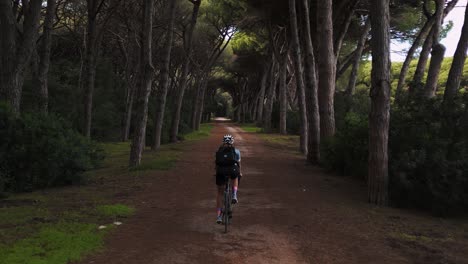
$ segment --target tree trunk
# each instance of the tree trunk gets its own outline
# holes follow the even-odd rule
[[[177,95],[175,105],[170,132],[170,142],[177,142],[177,138],[180,120],[181,118],[181,112],[184,95],[187,84],[187,79],[189,72],[190,62],[190,58],[192,50],[192,42],[194,29],[196,25],[200,6],[202,0],[193,0],[192,2],[194,5],[191,18],[190,27],[187,33],[187,36],[185,52],[185,59],[182,74],[180,78],[180,86]]]
[[[444,56],[445,52],[445,47],[439,43],[439,37],[442,25],[445,0],[436,0],[436,10],[435,19],[432,38],[433,38],[433,43],[431,55],[431,60],[428,73],[428,76],[424,90],[425,90],[425,97],[430,98],[434,96],[437,89],[437,85],[440,71]]]
[[[39,22],[42,0],[31,0],[24,12],[22,26],[18,25],[10,0],[0,0],[0,30],[1,34],[0,43],[0,100],[4,99],[9,102],[14,113],[19,114],[20,110],[21,99],[25,68],[29,62],[38,34]],[[22,34],[20,39],[18,36],[18,29],[22,28]]]
[[[272,130],[272,125],[271,120],[272,116],[273,102],[274,99],[277,82],[277,78],[276,74],[277,68],[277,63],[273,58],[270,76],[270,85],[268,89],[267,100],[266,100],[264,117],[263,126],[265,132],[270,133]]]
[[[173,40],[174,31],[175,11],[175,1],[169,1],[169,24],[167,30],[166,36],[166,40],[162,57],[162,66],[160,72],[159,88],[156,94],[156,110],[154,124],[154,139],[152,147],[153,150],[158,150],[161,144],[162,129],[166,104],[166,99],[170,80],[169,75],[170,62]]]
[[[445,46],[439,43],[432,48],[430,67],[429,66],[428,76],[425,88],[423,89],[425,90],[424,94],[426,98],[431,98],[435,96],[437,89],[439,75],[444,57],[445,51]]]
[[[287,118],[287,86],[286,82],[287,72],[287,54],[283,54],[281,61],[279,76],[279,105],[280,109],[279,110],[280,114],[279,127],[279,133],[284,135],[287,134],[287,124],[286,126]]]
[[[371,27],[370,23],[370,19],[367,19],[361,36],[358,42],[356,51],[355,56],[353,60],[353,64],[351,73],[349,79],[348,86],[346,90],[346,96],[349,104],[351,101],[352,95],[354,94],[355,90],[356,83],[358,75],[359,67],[364,46]]]
[[[359,1],[360,0],[352,0],[349,7],[344,11],[345,15],[344,21],[341,27],[339,32],[337,32],[336,36],[337,36],[334,43],[334,49],[336,61],[337,62],[340,55],[340,52],[346,35],[348,31],[350,25],[357,5]]]
[[[260,126],[263,120],[264,104],[265,96],[266,84],[268,76],[268,73],[271,67],[270,63],[266,63],[268,64],[264,65],[264,69],[262,75],[260,86],[260,92],[257,110],[257,117],[256,115],[257,122],[257,126]]]
[[[133,106],[134,97],[135,93],[135,89],[134,85],[129,85],[128,87],[126,99],[126,109],[124,115],[124,120],[123,118],[124,123],[122,133],[122,141],[125,142],[129,139],[130,129],[131,125],[131,121]]]
[[[406,77],[409,70],[410,65],[416,51],[420,46],[422,41],[430,36],[430,32],[435,20],[431,18],[431,19],[427,20],[414,41],[412,45],[408,51],[407,55],[401,69],[397,86],[396,93],[395,97],[397,102],[400,102],[402,97],[403,87],[405,84]],[[421,52],[420,59],[421,60],[421,56],[424,52]]]
[[[42,38],[37,49],[37,55],[38,62],[36,71],[34,71],[32,83],[35,88],[39,89],[39,98],[38,102],[39,106],[39,111],[43,113],[48,113],[48,74],[50,62],[51,40],[51,33],[55,14],[56,2],[55,0],[47,0],[47,6],[45,18],[43,26],[43,31]]]
[[[302,0],[303,15],[304,17],[303,22],[304,26],[303,28],[305,44],[305,81],[305,91],[307,111],[308,137],[308,145],[307,160],[313,164],[318,164],[320,160],[320,120],[318,100],[318,85],[317,81],[314,49],[311,36],[310,18],[309,13],[308,0]],[[299,41],[297,30],[294,30],[295,26],[292,26],[292,31],[294,42]],[[298,85],[303,85],[299,82],[297,82]],[[293,4],[290,9],[294,7]],[[295,57],[298,57],[297,53]],[[302,74],[298,75],[302,77]]]
[[[197,113],[196,117],[195,130],[199,130],[202,119],[204,109],[205,97],[207,86],[208,80],[208,76],[206,76],[206,77],[203,81],[201,89],[200,97],[200,101],[196,112]]]
[[[332,12],[332,0],[324,0],[317,3],[318,7],[317,11],[318,21],[318,27],[319,41],[317,58],[319,67],[318,69],[319,75],[319,87],[318,94],[319,98],[320,128],[321,138],[325,139],[334,135],[335,131],[334,104],[335,83],[336,73],[336,60],[333,49],[333,35]]]
[[[413,81],[413,85],[410,87],[409,92],[410,96],[413,97],[418,94],[420,95],[423,90],[423,79],[429,58],[433,42],[433,30],[431,30],[422,47],[422,49],[419,56],[418,63],[414,74]]]
[[[143,14],[144,12],[142,31],[142,40],[140,56],[140,70],[141,76],[137,87],[136,96],[136,104],[135,110],[136,114],[135,123],[136,125],[135,134],[132,140],[130,155],[129,166],[134,167],[140,165],[142,153],[145,146],[145,141],[148,110],[148,101],[151,90],[151,86],[154,70],[151,59],[152,57],[152,42],[153,10],[153,0],[145,0],[144,3]]]
[[[370,93],[371,101],[371,108],[369,118],[369,148],[368,171],[368,198],[369,202],[379,205],[388,205],[388,138],[390,114],[390,77],[391,73],[390,50],[390,27],[389,0],[376,0],[371,2],[372,45],[372,85]]]
[[[463,70],[465,62],[466,57],[466,53],[468,49],[468,6],[465,10],[465,15],[464,22],[460,39],[458,43],[457,48],[454,55],[452,64],[450,69],[444,94],[444,105],[448,106],[452,104],[454,99],[457,95],[460,86],[461,78],[463,75]]]

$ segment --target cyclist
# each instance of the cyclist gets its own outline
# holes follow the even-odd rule
[[[237,194],[239,181],[242,174],[240,169],[241,155],[239,150],[234,147],[234,137],[231,135],[225,135],[223,138],[222,144],[219,149],[216,156],[216,174],[217,196],[217,223],[220,224],[222,223],[222,200],[226,178],[228,175],[232,180],[232,203],[234,204],[238,203],[238,199]],[[218,155],[218,153],[224,153],[228,155]]]

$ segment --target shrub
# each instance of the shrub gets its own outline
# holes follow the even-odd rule
[[[103,158],[102,152],[95,143],[74,131],[60,118],[52,114],[47,115],[37,114],[25,114],[19,117],[14,116],[4,104],[0,109],[0,136],[2,140],[0,144],[0,191],[30,191],[35,189],[56,186],[66,185],[80,182],[84,171],[96,167]]]

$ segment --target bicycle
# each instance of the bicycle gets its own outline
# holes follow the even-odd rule
[[[226,181],[224,193],[224,203],[223,201],[224,207],[222,213],[223,222],[225,227],[225,231],[223,232],[227,233],[228,231],[228,225],[230,224],[230,220],[232,217],[232,197],[231,178],[228,176],[224,176],[226,177]]]

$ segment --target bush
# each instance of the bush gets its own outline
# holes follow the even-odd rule
[[[37,114],[25,114],[20,117],[15,117],[7,107],[3,105],[0,109],[0,136],[2,140],[0,144],[0,191],[11,191],[15,192],[28,191],[40,188],[65,185],[81,182],[83,171],[96,167],[103,158],[102,152],[95,143],[74,131],[60,118],[52,114],[47,115]]]
[[[442,107],[440,99],[412,102],[403,107],[396,107],[392,108],[389,136],[389,153],[390,197],[393,204],[400,207],[415,207],[430,210],[437,214],[446,214],[458,211],[468,207],[468,132],[468,110],[466,104],[468,98],[461,98],[447,111],[441,111]],[[335,137],[322,142],[322,162],[325,167],[343,174],[356,175],[365,178],[367,174],[368,142],[368,117],[365,108],[356,108],[355,103],[350,112],[338,111],[336,123],[338,128]],[[361,101],[358,96],[355,101]]]
[[[410,105],[406,107],[395,109],[392,114],[392,120],[390,134],[390,192],[391,198],[395,205],[403,207],[412,206],[431,210],[437,214],[445,214],[457,211],[462,208],[468,208],[468,137],[466,133],[467,123],[465,106],[461,101],[452,106],[449,112],[441,112],[440,100],[431,100],[426,102]]]

